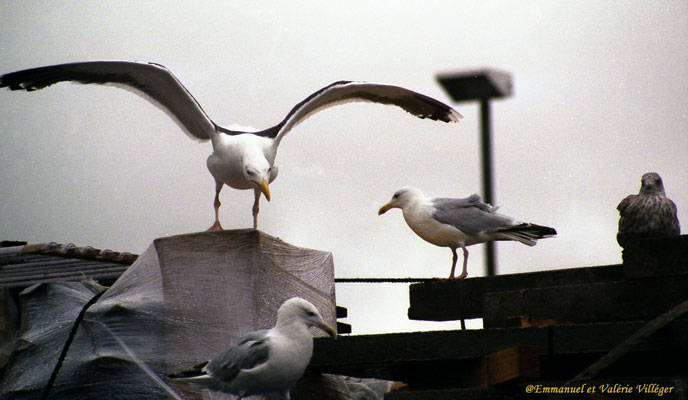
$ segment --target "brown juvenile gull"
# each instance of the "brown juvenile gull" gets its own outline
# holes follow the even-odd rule
[[[618,227],[617,241],[623,249],[631,239],[640,238],[675,236],[680,235],[680,227],[675,203],[666,196],[662,179],[659,174],[652,172],[644,174],[641,179],[641,187],[638,194],[625,197],[617,206],[620,215]]]
[[[234,394],[241,398],[254,395],[277,394],[289,400],[289,391],[303,374],[311,358],[313,349],[313,339],[308,327],[318,327],[336,339],[336,331],[329,325],[325,323],[315,306],[302,298],[295,297],[284,302],[278,310],[276,325],[271,329],[251,332],[239,338],[226,350],[209,362],[198,365],[192,370],[169,376],[175,380],[184,381],[218,391]]]
[[[517,241],[533,247],[538,239],[556,236],[556,230],[552,228],[528,223],[516,222],[510,217],[495,212],[497,208],[483,202],[477,193],[462,199],[426,197],[420,190],[412,187],[405,187],[395,192],[391,200],[379,209],[379,216],[392,208],[400,208],[407,225],[419,236],[426,241],[441,247],[449,247],[452,251],[453,257],[450,278],[454,278],[457,256],[456,249],[461,248],[464,256],[462,274],[455,278],[461,279],[467,277],[468,246],[495,240],[508,240]]]
[[[417,117],[446,122],[457,122],[462,116],[451,107],[432,98],[398,86],[358,81],[337,81],[317,91],[295,106],[279,124],[261,131],[232,130],[215,124],[206,114],[196,100],[168,69],[158,64],[121,61],[94,61],[54,65],[13,72],[0,76],[0,87],[8,87],[12,90],[35,91],[59,82],[68,81],[77,83],[113,85],[132,90],[161,108],[172,117],[189,137],[201,141],[211,140],[214,152],[207,158],[207,166],[216,183],[216,192],[214,202],[215,222],[208,230],[222,230],[219,220],[219,195],[223,185],[242,190],[253,189],[255,198],[252,210],[254,229],[257,229],[257,218],[261,193],[270,201],[269,184],[276,178],[278,170],[274,164],[278,146],[282,138],[293,128],[314,113],[335,105],[357,101],[364,101],[397,106]]]

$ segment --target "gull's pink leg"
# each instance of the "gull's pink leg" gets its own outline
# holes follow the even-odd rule
[[[454,273],[455,275],[455,269],[457,261],[457,255],[456,250],[455,248],[451,248],[453,256],[452,261],[452,265],[450,274],[449,279],[453,279],[455,278]]]
[[[255,199],[252,210],[254,223],[252,228],[257,230],[258,226],[258,222],[259,204],[261,193],[258,189],[255,189]]]
[[[467,261],[469,253],[465,246],[462,246],[463,254],[464,258],[463,263],[463,267],[461,275],[458,276],[457,279],[461,279],[465,278],[468,274],[467,273]]]
[[[219,220],[219,210],[221,203],[219,199],[219,195],[221,190],[223,186],[223,183],[216,180],[216,193],[214,203],[215,217],[215,221],[213,225],[206,230],[211,231],[219,231],[223,230]]]

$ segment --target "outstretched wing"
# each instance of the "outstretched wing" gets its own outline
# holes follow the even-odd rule
[[[160,64],[119,61],[91,61],[54,65],[13,72],[0,76],[0,87],[7,87],[12,90],[36,91],[57,83],[66,81],[87,84],[113,85],[131,90],[150,101],[171,116],[191,138],[199,140],[209,140],[216,126],[205,113],[196,100],[171,72]]]
[[[314,93],[294,107],[280,124],[261,132],[255,133],[264,136],[274,138],[278,142],[293,128],[311,115],[328,107],[350,102],[371,102],[397,106],[417,117],[447,122],[456,122],[463,116],[450,106],[432,98],[398,86],[383,84],[355,81],[339,81],[325,87]]]

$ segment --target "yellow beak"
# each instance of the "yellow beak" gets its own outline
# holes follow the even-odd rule
[[[270,201],[270,192],[268,184],[266,180],[264,179],[263,179],[260,186],[259,187],[260,191],[264,194],[267,201]]]
[[[381,215],[385,213],[393,207],[390,203],[389,203],[381,207],[378,212],[378,215]]]
[[[336,330],[329,325],[323,322],[317,326],[324,331],[329,335],[335,339],[337,338],[337,334]]]

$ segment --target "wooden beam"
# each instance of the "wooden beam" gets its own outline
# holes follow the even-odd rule
[[[531,288],[565,285],[572,282],[581,283],[588,283],[614,281],[623,279],[623,271],[621,265],[610,265],[595,267],[577,268],[483,277],[455,280],[446,279],[420,283],[410,285],[410,307],[407,312],[410,319],[419,320],[445,321],[462,319],[479,318],[483,316],[483,295],[490,292],[509,291]]]
[[[314,353],[310,368],[319,372],[408,382],[413,387],[437,388],[452,385],[456,387],[468,387],[475,384],[475,377],[471,377],[469,371],[481,368],[482,357],[512,346],[523,345],[537,346],[541,359],[541,372],[543,376],[569,379],[645,325],[642,321],[610,323],[612,322],[517,328],[504,328],[458,331],[442,331],[370,335],[344,336],[335,341],[316,337]],[[670,363],[661,360],[679,361],[688,355],[688,320],[676,320],[639,345],[629,354],[644,362],[623,363],[621,371],[651,375],[663,367],[670,368]],[[648,363],[649,359],[660,361]]]
[[[677,277],[616,281],[597,283],[527,289],[512,291],[488,293],[484,296],[484,304],[483,327],[506,327],[509,317],[524,315],[577,323],[652,319],[687,298],[688,276],[677,276]]]
[[[490,388],[462,388],[460,389],[426,390],[402,391],[393,391],[385,394],[384,399],[387,400],[505,400],[505,395],[501,390]]]
[[[348,317],[348,309],[344,307],[338,306],[336,306],[336,318],[344,318]]]
[[[517,345],[496,352],[483,357],[481,364],[481,372],[480,387],[486,387],[527,378],[536,378],[540,376],[540,361],[539,357],[540,351],[537,346],[523,345]]]
[[[548,318],[543,318],[531,316],[524,316],[522,315],[520,316],[507,317],[505,323],[505,327],[518,327],[539,326],[556,325],[556,324],[569,323],[565,321],[559,321]]]
[[[670,276],[688,275],[688,235],[676,236],[678,237],[643,239],[638,239],[630,241],[622,253],[624,269],[624,274],[629,278],[659,277]]]
[[[315,349],[310,368],[322,372],[367,378],[365,377],[407,382],[419,386],[442,381],[449,385],[468,386],[475,384],[475,378],[468,375],[468,371],[480,368],[482,357],[511,346],[522,345],[533,345],[543,349],[548,347],[549,334],[547,328],[522,328],[510,330],[501,329],[493,330],[433,331],[427,332],[343,336],[334,341],[315,339]]]
[[[352,333],[352,328],[350,324],[339,322],[337,322],[336,327],[337,333],[340,334],[348,334]]]
[[[650,321],[640,329],[620,343],[604,356],[584,371],[572,379],[569,383],[582,382],[596,377],[603,371],[617,360],[625,355],[643,341],[650,337],[670,323],[678,318],[688,312],[688,299],[683,302]]]

